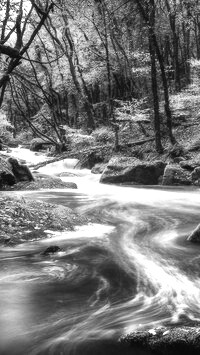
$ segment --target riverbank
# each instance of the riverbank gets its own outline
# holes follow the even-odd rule
[[[28,200],[23,197],[11,196],[8,194],[4,193],[0,195],[0,217],[1,223],[0,244],[8,246],[15,245],[29,241],[38,240],[48,237],[49,231],[64,231],[62,230],[71,231],[76,227],[90,222],[90,220],[84,216],[77,214],[71,209],[67,207],[56,205],[35,200]]]

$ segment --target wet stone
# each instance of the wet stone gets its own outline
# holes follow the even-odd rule
[[[42,255],[47,256],[45,255],[53,254],[62,250],[61,249],[59,246],[53,245],[49,247],[43,252],[42,251]]]

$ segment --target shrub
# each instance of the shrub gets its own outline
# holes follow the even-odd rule
[[[18,142],[18,144],[26,144],[30,143],[33,139],[33,132],[29,130],[24,130],[18,134],[17,135],[15,139],[16,142]]]
[[[109,144],[113,143],[115,138],[114,137],[114,132],[110,129],[112,128],[106,127],[102,127],[97,129],[92,133],[92,135],[97,143],[100,144]]]
[[[89,135],[85,135],[80,133],[75,133],[70,135],[69,136],[69,137],[71,141],[71,149],[74,150],[81,150],[94,145],[94,139],[93,137]]]
[[[168,155],[171,159],[172,158],[183,156],[186,154],[186,150],[185,149],[182,145],[178,144],[175,144],[174,146],[169,149]]]

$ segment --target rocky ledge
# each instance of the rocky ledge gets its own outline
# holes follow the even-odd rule
[[[121,344],[123,344],[126,350],[125,354],[136,354],[151,355],[155,354],[160,355],[175,355],[179,354],[184,355],[195,355],[200,354],[200,329],[199,325],[195,326],[186,326],[170,328],[163,327],[149,330],[150,331],[140,331],[132,333],[120,339]]]

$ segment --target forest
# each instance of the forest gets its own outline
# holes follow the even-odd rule
[[[138,0],[120,1],[98,0],[84,1],[56,0],[52,1],[20,0],[1,0],[0,11],[2,20],[0,27],[0,134],[2,142],[6,144],[10,141],[20,144],[38,140],[54,146],[56,151],[61,152],[73,149],[73,138],[75,133],[83,134],[83,146],[90,145],[90,137],[110,144],[115,152],[134,146],[134,141],[140,145],[149,141],[158,154],[162,154],[167,144],[171,146],[180,142],[173,129],[179,124],[183,124],[188,115],[198,115],[198,106],[195,111],[199,88],[200,42],[200,5],[198,0]]]

